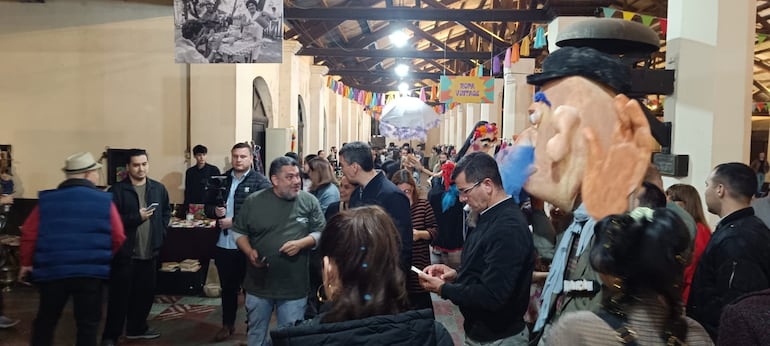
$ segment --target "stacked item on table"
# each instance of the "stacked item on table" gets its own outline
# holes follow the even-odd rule
[[[186,259],[185,260],[179,263],[179,267],[182,272],[196,272],[201,269],[201,265],[198,259]]]
[[[165,272],[174,272],[179,270],[180,268],[180,263],[178,262],[162,262],[161,267],[159,270]]]

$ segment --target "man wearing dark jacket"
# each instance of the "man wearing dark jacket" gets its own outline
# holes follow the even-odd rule
[[[193,154],[196,161],[195,165],[187,169],[185,173],[184,208],[182,214],[186,214],[190,204],[206,204],[206,183],[209,178],[220,174],[220,170],[215,166],[206,162],[207,150],[205,146],[198,144],[193,149]],[[179,217],[185,217],[183,215]]]
[[[474,152],[463,157],[457,165],[452,175],[460,195],[460,201],[466,203],[474,213],[479,214],[475,228],[468,233],[464,246],[459,273],[444,264],[437,264],[426,267],[420,275],[421,284],[425,289],[435,293],[457,305],[464,317],[465,345],[480,345],[492,342],[508,345],[528,345],[529,333],[523,318],[528,306],[530,285],[534,266],[534,249],[532,236],[520,207],[505,193],[497,164],[491,156],[482,152]]]
[[[237,143],[231,150],[231,160],[233,168],[225,172],[225,179],[222,187],[226,189],[222,194],[227,197],[224,205],[217,205],[215,201],[207,201],[206,208],[206,216],[218,219],[217,223],[221,230],[214,257],[218,271],[221,287],[221,297],[223,325],[215,336],[215,341],[221,341],[230,337],[233,333],[237,307],[238,295],[246,270],[246,257],[238,249],[230,229],[232,226],[234,217],[237,216],[244,200],[251,194],[271,186],[270,182],[262,174],[251,169],[253,157],[248,143]]]
[[[401,267],[407,275],[411,266],[413,232],[409,200],[404,193],[400,190],[380,172],[375,171],[371,148],[368,144],[359,141],[345,144],[339,152],[339,160],[343,174],[351,183],[359,185],[352,193],[349,204],[351,208],[369,205],[379,205],[390,215],[400,234],[401,242],[401,252],[400,259]]]
[[[81,152],[67,158],[64,169],[67,178],[57,189],[40,192],[38,206],[34,208],[22,228],[20,256],[22,267],[19,273],[19,281],[30,279],[38,285],[40,297],[38,312],[33,324],[31,345],[49,345],[53,343],[56,326],[64,306],[72,295],[77,329],[77,345],[96,345],[102,310],[102,294],[103,284],[110,276],[110,261],[125,239],[124,231],[120,216],[110,194],[99,190],[95,186],[99,181],[101,165],[95,161],[91,153]]]
[[[147,177],[149,167],[148,156],[144,149],[133,149],[129,154],[129,161],[126,166],[127,178],[113,185],[111,191],[125,228],[126,240],[112,262],[112,270],[110,276],[108,309],[101,345],[113,345],[122,333],[125,325],[127,339],[156,339],[161,335],[148,327],[147,318],[153,303],[156,279],[157,257],[164,238],[171,214],[168,193],[163,184]]]
[[[693,278],[686,311],[687,315],[699,322],[715,341],[718,337],[719,322],[723,307],[744,294],[770,288],[770,231],[760,219],[756,217],[750,203],[756,189],[757,182],[750,167],[742,163],[727,163],[716,166],[707,180],[704,193],[708,211],[722,217],[700,259]]]

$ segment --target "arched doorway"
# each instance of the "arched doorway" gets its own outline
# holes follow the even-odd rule
[[[253,99],[252,122],[252,140],[259,148],[259,158],[261,162],[257,163],[262,172],[265,172],[266,166],[264,161],[265,157],[266,134],[265,134],[270,122],[270,118],[272,118],[272,102],[269,90],[265,81],[262,77],[256,77],[253,82]]]
[[[301,95],[298,96],[298,118],[297,141],[297,152],[301,161],[305,155],[310,154],[304,152],[304,138],[305,140],[304,131],[304,127],[305,109],[303,100]]]

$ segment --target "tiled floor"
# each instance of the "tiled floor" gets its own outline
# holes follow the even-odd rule
[[[144,341],[123,341],[120,345],[139,345],[150,346],[173,345],[236,345],[246,340],[245,311],[240,307],[236,321],[236,333],[228,340],[218,343],[213,343],[213,337],[221,326],[221,317],[220,300],[215,298],[158,295],[150,314],[150,326],[163,334],[159,339]],[[38,303],[37,293],[33,287],[20,286],[8,293],[4,293],[5,315],[12,318],[21,319],[21,323],[11,329],[0,329],[0,346],[18,346],[30,344],[31,323],[35,316]],[[461,345],[463,338],[462,317],[458,309],[451,302],[443,300],[434,296],[434,309],[437,320],[442,323],[451,334],[456,345]],[[74,345],[75,328],[70,304],[68,304],[58,324],[55,345]]]

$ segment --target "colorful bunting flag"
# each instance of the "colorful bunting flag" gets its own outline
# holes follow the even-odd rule
[[[634,12],[624,11],[623,11],[622,15],[624,20],[629,21],[631,21],[633,18],[635,14]]]
[[[612,18],[614,14],[616,11],[615,9],[606,7],[604,7],[602,8],[604,16],[604,17],[608,18]]]
[[[767,38],[767,34],[763,34],[761,33],[757,35],[757,39],[758,43],[763,43]]]
[[[547,44],[545,36],[544,29],[542,26],[539,26],[536,31],[535,39],[534,44],[534,48],[537,49],[544,48]]]
[[[511,53],[510,62],[512,65],[520,60],[520,50],[521,48],[519,43],[518,42],[513,45]]]
[[[530,47],[531,41],[529,38],[529,36],[525,36],[521,43],[520,54],[520,56],[530,56]]]
[[[492,65],[491,72],[492,70],[492,75],[496,75],[500,73],[500,60],[498,56],[494,56],[492,61]]]
[[[665,35],[667,34],[667,19],[659,18],[659,22],[660,28],[662,34]]]
[[[484,74],[484,69],[483,65],[479,65],[476,70],[476,76],[478,77],[482,77]]]
[[[641,19],[643,24],[647,26],[650,26],[654,18],[653,16],[640,14]]]

